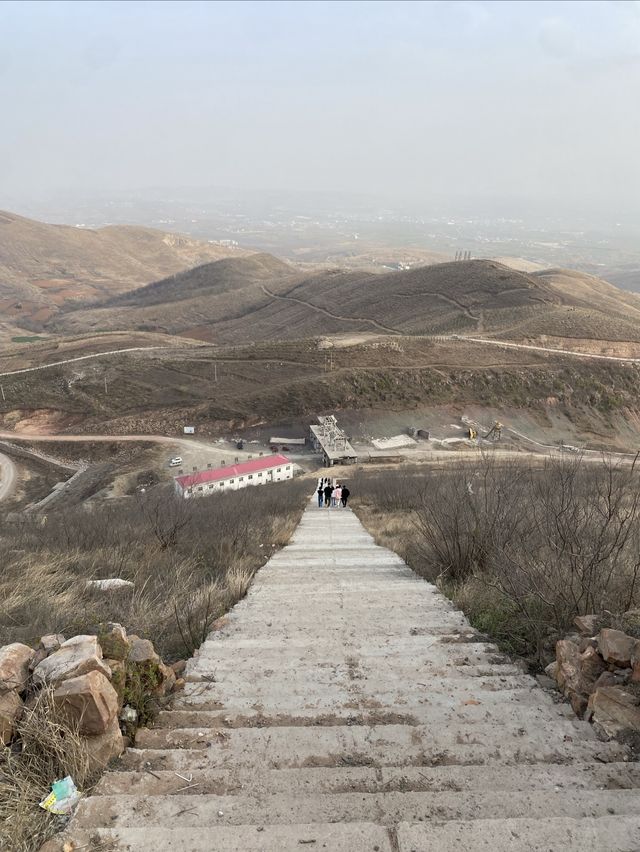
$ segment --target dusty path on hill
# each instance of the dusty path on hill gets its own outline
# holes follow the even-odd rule
[[[16,468],[12,460],[4,454],[0,453],[0,501],[7,498],[12,492],[15,484],[16,476]]]
[[[66,834],[76,845],[143,852],[299,852],[304,849],[332,852],[523,852],[620,852],[640,848],[640,770],[620,744],[599,741],[589,723],[576,720],[571,707],[554,699],[471,628],[463,615],[430,584],[417,577],[396,554],[376,545],[350,509],[320,509],[310,504],[290,544],[268,560],[247,595],[209,636],[187,667],[185,689],[159,717],[153,729],[139,729],[134,746],[115,770],[105,774],[90,798],[82,799]]]
[[[238,451],[222,449],[216,444],[168,436],[136,434],[123,435],[117,434],[24,434],[0,431],[0,440],[53,443],[57,442],[80,443],[103,442],[149,442],[207,451],[214,451],[219,454],[235,457]],[[540,458],[546,456],[558,456],[567,451],[560,447],[541,443],[509,427],[503,427],[504,431],[509,431],[538,448],[539,452],[516,450],[503,450],[493,445],[481,445],[475,448],[471,446],[464,450],[446,450],[428,449],[418,458],[405,460],[418,462],[438,461],[453,462],[463,460],[478,459],[483,452],[495,454],[501,458]],[[637,453],[614,451],[607,451],[580,449],[579,453],[587,461],[601,462],[605,457],[612,456],[632,463],[637,457]],[[469,423],[481,429],[486,429],[483,425],[466,418]],[[311,475],[317,475],[314,470]]]
[[[398,335],[403,335],[401,331],[384,325],[375,320],[367,318],[342,316],[331,312],[324,308],[299,298],[274,293],[265,286],[260,285],[264,293],[271,298],[295,302],[315,311],[330,317],[341,321],[366,323],[387,334]]]
[[[99,353],[94,353],[49,363],[37,366],[4,372],[0,372],[0,377],[4,377],[32,372],[46,369],[71,363],[92,359],[117,355],[125,353],[151,351],[174,351],[179,347],[170,347],[152,346],[150,347],[133,347],[107,351]]]
[[[530,344],[520,344],[513,342],[501,341],[493,339],[471,337],[460,335],[456,337],[445,335],[439,336],[449,341],[454,340],[458,340],[462,342],[470,342],[504,348],[511,348],[536,351],[575,357],[590,359],[596,359],[614,362],[633,363],[640,363],[640,358],[627,357],[588,353],[534,345]]]

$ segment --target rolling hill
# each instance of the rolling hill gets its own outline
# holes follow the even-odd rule
[[[3,319],[36,328],[56,314],[62,306],[79,301],[94,301],[147,284],[158,279],[209,261],[218,260],[231,254],[242,255],[244,251],[193,240],[185,236],[136,226],[110,226],[94,230],[42,223],[7,212],[0,212],[0,309]]]
[[[640,340],[640,298],[582,273],[559,270],[523,273],[491,260],[452,262],[381,274],[358,271],[323,270],[310,275],[265,254],[217,261],[81,310],[68,310],[59,316],[52,328],[58,332],[79,334],[90,331],[141,330],[182,335],[218,343],[230,343],[302,338],[343,332],[370,332],[392,334],[479,334],[523,339],[542,335],[632,341]]]

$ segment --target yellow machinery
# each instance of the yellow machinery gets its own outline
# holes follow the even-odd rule
[[[493,441],[497,441],[501,439],[503,424],[496,420],[493,426],[490,430],[485,437],[485,439],[492,439]]]

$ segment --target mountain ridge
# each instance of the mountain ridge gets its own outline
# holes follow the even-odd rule
[[[7,319],[33,327],[46,322],[65,305],[79,301],[95,301],[115,293],[130,290],[208,261],[218,260],[231,255],[241,256],[248,253],[241,249],[224,247],[192,239],[187,236],[134,225],[111,225],[96,229],[47,224],[5,211],[0,211],[0,309]]]
[[[478,333],[499,337],[509,333],[523,338],[543,334],[635,340],[640,338],[640,298],[590,276],[563,270],[520,272],[492,260],[457,261],[379,274],[331,269],[313,272],[303,271],[264,253],[246,258],[233,258],[210,263],[92,306],[67,311],[54,325],[58,331],[78,333],[94,329],[120,330],[124,328],[178,334],[218,343],[243,342],[276,339],[299,339],[321,334],[383,330],[395,334],[423,334]]]

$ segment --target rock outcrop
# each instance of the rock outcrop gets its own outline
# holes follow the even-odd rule
[[[78,731],[84,742],[92,769],[100,770],[123,751],[124,743],[121,725],[129,736],[134,736],[137,721],[143,716],[135,706],[123,708],[126,702],[143,704],[145,711],[143,721],[147,721],[150,713],[149,707],[164,700],[176,688],[176,674],[170,666],[165,665],[149,640],[127,635],[125,628],[115,622],[99,625],[96,635],[79,635],[66,640],[61,634],[50,634],[42,637],[36,650],[17,642],[0,648],[0,744],[9,745],[18,734],[18,723],[25,709],[33,706],[40,690],[51,687],[55,712]]]
[[[103,735],[119,711],[118,694],[104,674],[98,671],[92,671],[87,674],[68,679],[58,686],[53,694],[55,705],[64,716],[72,721],[77,727],[81,734],[90,735]]]
[[[577,716],[594,723],[609,737],[615,737],[635,747],[640,747],[640,640],[618,629],[602,626],[594,636],[588,636],[588,628],[604,624],[604,617],[596,614],[577,617],[574,622],[583,638],[570,638],[558,641],[556,645],[556,660],[546,667],[547,674],[555,680],[558,688],[570,702]],[[625,618],[633,613],[625,614],[619,618],[624,623]]]
[[[98,671],[110,679],[111,673],[107,666],[102,662],[102,652],[96,636],[90,635],[79,635],[66,641],[55,651],[36,666],[33,672],[33,681],[37,686],[54,685],[62,681],[83,675],[93,671]]]
[[[35,654],[33,649],[21,643],[14,643],[0,648],[0,691],[10,691],[15,690],[19,693],[23,693],[26,689],[29,679],[29,666]]]

